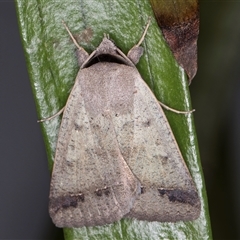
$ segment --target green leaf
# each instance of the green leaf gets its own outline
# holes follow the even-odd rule
[[[92,1],[88,0],[61,0],[57,1],[41,0],[16,0],[20,29],[33,91],[36,103],[39,119],[48,117],[59,111],[65,104],[79,68],[74,52],[75,48],[62,24],[63,19],[83,48],[90,53],[96,48],[101,41],[104,33],[109,34],[119,48],[125,53],[139,40],[149,16],[153,18],[143,46],[145,51],[137,67],[143,78],[153,91],[159,100],[170,107],[180,110],[187,110],[191,109],[189,90],[185,73],[177,64],[162,36],[155,20],[148,0],[113,0],[109,1],[105,0]],[[192,114],[182,115],[171,112],[165,111],[184,158],[196,184],[201,198],[202,210],[199,219],[191,222],[165,223],[139,221],[125,219],[116,223],[100,227],[94,227],[74,229],[64,229],[65,238],[69,240],[74,239],[177,239],[211,239],[211,233],[206,194],[200,161],[197,141]],[[52,169],[56,143],[61,117],[57,117],[41,124],[49,161],[49,168]]]

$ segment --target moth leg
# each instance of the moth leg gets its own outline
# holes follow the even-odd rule
[[[42,119],[37,121],[39,124],[39,122],[43,122],[48,121],[60,115],[60,113],[61,115],[65,108],[65,105],[62,109],[52,116],[47,118]]]
[[[79,66],[81,66],[86,60],[87,58],[88,60],[89,54],[80,46],[79,45],[75,39],[67,26],[63,20],[62,22],[63,24],[71,38],[73,42],[77,48],[77,57]]]
[[[181,111],[171,108],[159,101],[158,101],[161,106],[166,109],[175,113],[180,114],[190,114],[195,111],[195,109],[188,111]]]
[[[127,56],[135,65],[137,64],[139,60],[143,53],[143,48],[140,46],[144,39],[147,33],[148,27],[149,29],[151,19],[149,17],[147,24],[143,33],[138,43],[131,48],[128,53]]]

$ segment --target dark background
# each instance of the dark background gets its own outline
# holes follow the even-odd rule
[[[199,67],[198,72],[190,87],[193,107],[197,110],[194,114],[202,162],[208,194],[210,214],[214,239],[240,239],[239,219],[240,213],[239,207],[240,203],[240,143],[240,63],[239,59],[240,51],[240,1],[202,1],[200,3],[201,20],[200,25],[200,34],[198,43],[199,51]],[[39,124],[36,123],[37,115],[29,80],[19,34],[14,2],[0,0],[0,155],[0,239],[61,239],[62,235],[61,230],[54,227],[48,214],[48,198],[50,177],[44,145]]]

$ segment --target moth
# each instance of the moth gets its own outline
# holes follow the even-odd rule
[[[200,211],[200,202],[197,190],[185,163],[168,122],[158,101],[142,78],[135,66],[143,53],[143,49],[140,45],[143,41],[150,23],[149,21],[140,40],[126,55],[105,35],[99,46],[90,55],[78,45],[67,27],[65,26],[71,37],[78,48],[78,60],[80,68],[64,109],[58,137],[50,188],[49,213],[56,226],[64,227],[99,226],[115,222],[123,218],[135,218],[141,220],[167,222],[186,221],[198,218]]]

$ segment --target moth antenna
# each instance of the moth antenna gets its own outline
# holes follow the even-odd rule
[[[150,18],[149,16],[148,21],[145,28],[141,38],[137,44],[134,46],[139,47],[143,41],[145,37],[151,22],[151,16]]]
[[[77,42],[70,31],[68,27],[64,21],[62,21],[62,23],[67,31],[72,40],[75,45],[79,50],[85,52],[88,56],[88,54]]]

